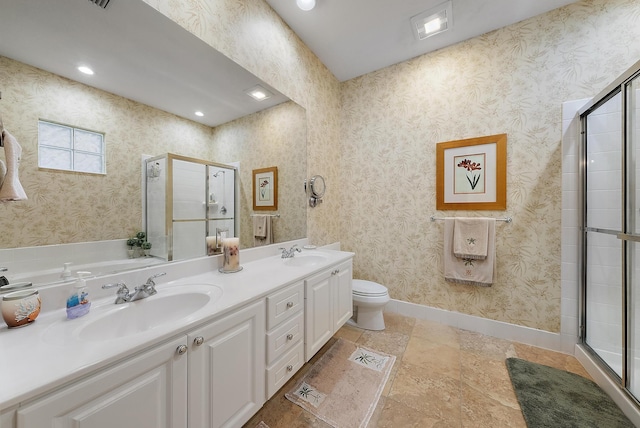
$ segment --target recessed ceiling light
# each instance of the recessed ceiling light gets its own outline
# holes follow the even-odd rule
[[[316,4],[316,0],[296,0],[296,3],[299,8],[304,11],[308,11],[313,9],[314,8]]]
[[[245,91],[247,94],[256,100],[259,101],[265,100],[271,97],[273,94],[264,88],[260,85],[257,85],[252,88]]]
[[[204,113],[200,111],[196,111],[195,114],[196,116],[203,117],[204,115]]]
[[[78,69],[81,72],[88,75],[93,75],[94,73],[94,71],[90,68],[86,66],[79,66]]]
[[[411,18],[412,29],[416,38],[422,40],[445,31],[449,29],[452,25],[452,3],[450,0],[444,3],[443,3],[438,6],[423,12]]]

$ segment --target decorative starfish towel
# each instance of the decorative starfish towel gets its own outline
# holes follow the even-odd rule
[[[455,257],[453,250],[454,218],[445,218],[444,233],[444,275],[446,281],[469,285],[490,286],[495,282],[496,268],[495,243],[495,220],[489,222],[488,227],[487,257],[483,260]]]
[[[495,223],[495,219],[487,218],[477,218],[455,217],[453,240],[453,252],[456,257],[461,258],[482,260],[486,259],[488,253],[489,227],[490,221]]]

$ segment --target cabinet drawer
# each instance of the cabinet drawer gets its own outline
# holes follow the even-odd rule
[[[301,368],[304,363],[304,350],[303,341],[300,341],[290,350],[275,364],[272,367],[268,368],[266,373],[267,383],[266,387],[267,391],[267,400],[271,397]]]
[[[299,311],[294,317],[284,322],[275,329],[267,334],[267,365],[271,364],[280,356],[294,345],[299,340],[303,338],[304,330],[304,321],[303,312]]]
[[[278,324],[303,308],[304,300],[304,292],[303,281],[290,286],[267,297],[267,330],[271,329],[278,325]]]

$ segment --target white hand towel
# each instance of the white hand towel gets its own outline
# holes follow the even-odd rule
[[[18,175],[19,165],[21,158],[22,148],[14,137],[5,129],[2,132],[7,171],[4,180],[0,189],[0,202],[9,201],[15,201],[26,200],[27,196],[19,180]]]
[[[453,255],[453,247],[454,218],[445,218],[444,235],[444,275],[446,281],[463,284],[484,286],[486,287],[491,286],[495,281],[496,273],[495,232],[495,221],[489,223],[487,252],[487,256],[484,260],[480,260],[467,258],[458,258]]]
[[[487,257],[488,241],[488,231],[490,221],[495,223],[495,219],[489,218],[478,218],[456,217],[454,223],[453,252],[456,257],[463,258],[483,260]]]
[[[272,217],[267,215],[258,215],[253,217],[254,242],[254,246],[260,246],[272,244],[274,242],[273,235],[273,230]]]

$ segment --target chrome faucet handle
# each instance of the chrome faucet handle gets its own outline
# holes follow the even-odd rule
[[[8,271],[8,268],[4,267],[0,267],[0,272],[4,272]]]
[[[146,283],[142,286],[142,289],[149,295],[151,295],[156,294],[155,285],[156,285],[154,279],[162,276],[166,275],[166,272],[164,272],[153,275],[147,279]]]
[[[129,294],[129,290],[125,283],[120,282],[118,283],[111,283],[102,285],[101,289],[108,289],[112,288],[119,287],[116,294],[116,299],[115,304],[119,304],[124,303],[128,301],[130,296]]]
[[[146,286],[155,286],[155,282],[154,279],[162,276],[166,275],[166,272],[161,272],[163,273],[160,273],[153,275],[147,279]]]

